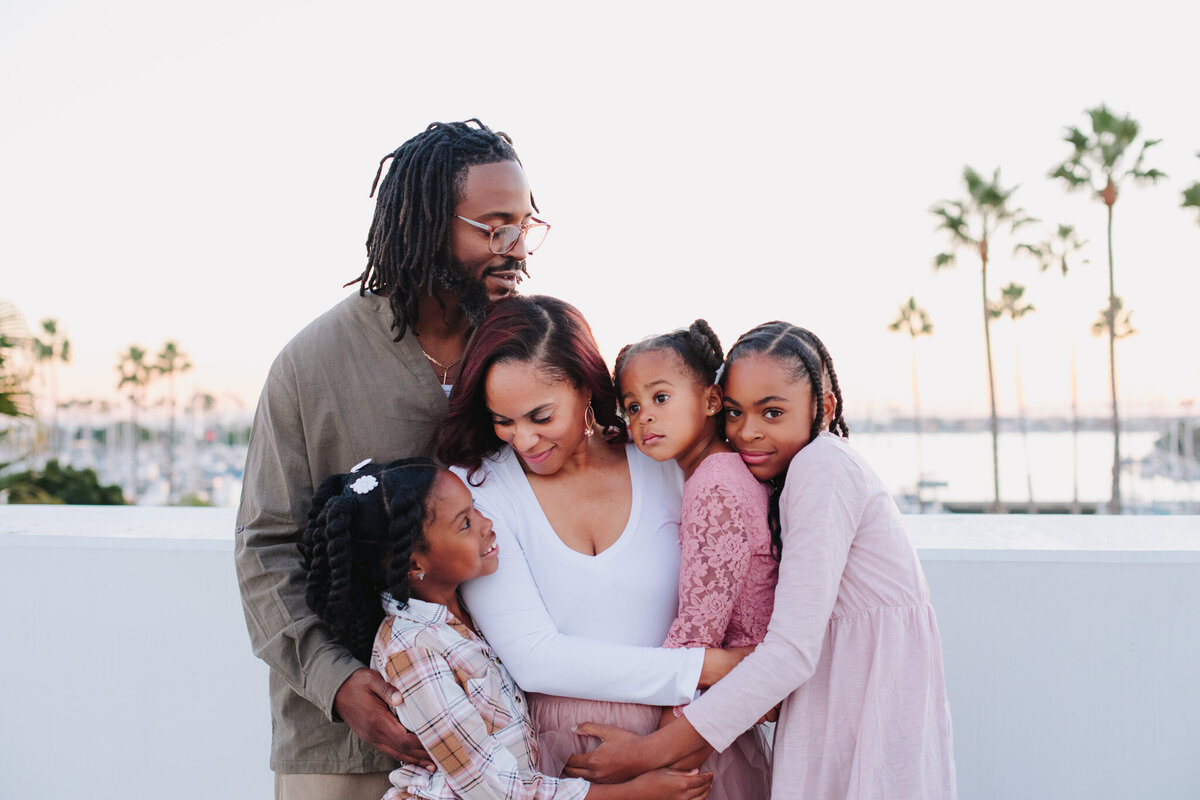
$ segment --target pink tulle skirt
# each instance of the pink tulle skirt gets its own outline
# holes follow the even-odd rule
[[[599,739],[575,734],[571,730],[575,725],[585,722],[595,722],[620,727],[643,735],[658,729],[662,709],[656,706],[587,700],[532,693],[527,693],[538,746],[537,767],[540,772],[558,777],[570,755],[592,751],[599,745]],[[725,752],[711,755],[701,769],[715,774],[710,800],[766,800],[770,794],[770,745],[760,725],[741,735]]]

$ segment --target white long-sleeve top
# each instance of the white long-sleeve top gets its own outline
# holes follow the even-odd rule
[[[496,573],[467,582],[461,589],[474,620],[523,690],[586,699],[673,706],[693,699],[703,662],[703,648],[669,649],[660,647],[676,614],[680,553],[678,534],[683,476],[673,462],[659,464],[628,445],[626,449],[632,487],[632,503],[627,526],[614,544],[594,557],[574,551],[561,541],[543,512],[514,452],[507,447],[495,457],[486,459],[471,488],[477,508],[493,521],[499,547],[499,566]],[[466,481],[465,470],[453,470]]]

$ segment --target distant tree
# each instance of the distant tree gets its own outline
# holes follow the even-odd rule
[[[1071,155],[1050,172],[1050,177],[1062,180],[1070,191],[1087,189],[1105,205],[1107,214],[1107,239],[1109,294],[1105,325],[1108,332],[1110,387],[1113,435],[1112,494],[1108,509],[1113,513],[1121,513],[1120,479],[1120,423],[1116,374],[1115,345],[1120,327],[1118,297],[1115,291],[1113,248],[1113,210],[1118,197],[1118,186],[1127,180],[1152,184],[1165,177],[1165,173],[1145,166],[1146,152],[1162,140],[1142,138],[1131,166],[1126,166],[1133,147],[1141,135],[1140,125],[1130,115],[1118,116],[1103,105],[1085,112],[1090,120],[1091,132],[1086,133],[1076,126],[1068,126],[1064,139],[1072,148]]]
[[[1182,194],[1183,200],[1181,204],[1181,208],[1190,208],[1200,210],[1200,181],[1197,181],[1185,188]],[[1200,214],[1197,215],[1197,224],[1200,224]],[[1198,152],[1196,157],[1200,158],[1200,152]]]
[[[114,485],[101,485],[95,472],[91,469],[77,470],[71,466],[61,467],[56,459],[51,459],[41,472],[29,471],[7,475],[0,479],[0,491],[6,491],[9,504],[69,504],[92,505],[124,505],[121,487]]]
[[[910,296],[907,302],[900,306],[897,318],[887,326],[890,332],[903,332],[910,336],[912,348],[912,384],[917,460],[917,472],[916,491],[919,508],[924,511],[924,501],[922,493],[924,478],[922,444],[921,438],[923,425],[922,421],[918,372],[917,339],[922,336],[933,335],[933,325],[927,311],[915,303],[915,297]]]
[[[1024,300],[1025,287],[1011,281],[1007,286],[1002,288],[1000,300],[990,304],[989,311],[993,318],[1008,316],[1013,326],[1015,388],[1018,408],[1018,419],[1023,442],[1028,499],[1031,509],[1035,506],[1030,458],[1027,417],[1023,397],[1023,390],[1020,367],[1019,350],[1016,322],[1035,310],[1034,306]]]
[[[33,416],[32,396],[28,388],[29,375],[29,338],[24,317],[13,303],[0,299],[0,418],[6,418],[10,421],[15,418],[27,418]],[[6,439],[12,427],[7,423],[0,431],[0,441]],[[0,462],[0,469],[8,465]]]
[[[1131,319],[1133,312],[1123,310],[1123,300],[1119,297],[1115,297],[1109,306],[1100,309],[1097,319],[1091,325],[1092,336],[1100,336],[1110,332],[1110,338],[1117,340],[1124,339],[1137,333],[1137,329],[1133,327]],[[1115,326],[1111,323],[1115,322]]]
[[[119,374],[118,390],[129,387],[128,399],[130,400],[132,436],[132,466],[131,491],[134,497],[138,497],[139,489],[138,455],[141,433],[139,422],[139,413],[144,408],[147,391],[155,372],[154,365],[146,361],[147,351],[137,345],[130,345],[128,349],[119,355],[119,360],[116,368]]]
[[[963,179],[967,193],[963,200],[941,200],[930,211],[938,220],[937,229],[946,232],[949,238],[949,248],[934,258],[935,271],[956,264],[956,251],[961,247],[979,255],[981,266],[981,292],[993,458],[993,483],[994,493],[993,512],[1002,510],[999,482],[998,431],[993,360],[992,356],[988,285],[989,243],[997,232],[1003,229],[1014,231],[1033,220],[1023,209],[1010,207],[1010,201],[1016,187],[1007,188],[1001,187],[999,169],[995,170],[991,179],[987,180],[969,166],[963,169]]]
[[[1040,271],[1044,273],[1053,267],[1066,279],[1075,254],[1083,250],[1088,241],[1080,239],[1074,226],[1059,223],[1054,232],[1047,234],[1041,241],[1034,243],[1022,243],[1017,245],[1016,252],[1025,252],[1037,261]],[[1079,437],[1080,425],[1078,405],[1078,384],[1074,333],[1070,340],[1070,379],[1073,457],[1073,496],[1072,509],[1076,514],[1079,510]],[[1090,264],[1089,260],[1085,259],[1080,264]],[[1070,331],[1076,330],[1071,326]]]
[[[1016,246],[1016,252],[1025,252],[1037,261],[1040,271],[1044,273],[1052,267],[1058,269],[1063,277],[1067,276],[1070,269],[1069,259],[1086,246],[1087,241],[1079,238],[1074,226],[1059,223],[1054,232],[1046,235],[1041,241],[1034,243],[1021,243]],[[1080,263],[1086,264],[1090,262],[1086,259]]]
[[[158,375],[167,377],[168,383],[168,400],[167,479],[167,494],[169,503],[176,488],[175,467],[176,413],[176,375],[185,373],[193,367],[187,355],[179,349],[176,342],[167,340],[158,354],[152,368]]]
[[[35,359],[44,382],[49,384],[49,396],[51,410],[50,421],[50,453],[56,453],[58,444],[58,363],[69,363],[71,358],[70,341],[59,328],[58,321],[52,318],[45,318],[40,323],[40,334],[34,336],[32,340]]]

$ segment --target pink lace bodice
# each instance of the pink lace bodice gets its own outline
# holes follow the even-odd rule
[[[681,557],[678,613],[665,642],[666,647],[733,647],[759,644],[765,635],[773,607],[778,564],[770,553],[770,536],[767,524],[767,489],[754,478],[736,453],[717,453],[706,458],[684,484],[682,513],[680,525]]]

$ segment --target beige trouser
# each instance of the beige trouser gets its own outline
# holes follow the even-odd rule
[[[275,800],[379,800],[391,787],[387,772],[359,774],[275,774]]]

